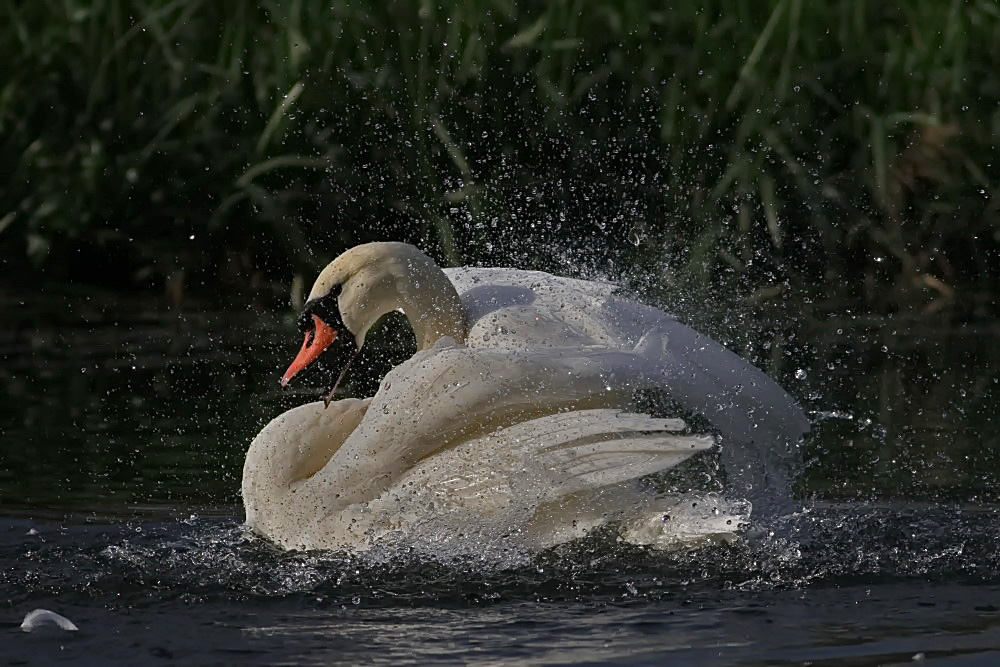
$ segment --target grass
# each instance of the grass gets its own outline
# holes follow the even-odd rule
[[[177,300],[187,291],[256,289],[305,274],[353,243],[380,238],[407,239],[428,248],[444,262],[519,265],[572,273],[587,265],[634,280],[650,294],[737,297],[753,302],[827,300],[874,312],[963,319],[995,317],[1000,262],[997,148],[1000,135],[1000,9],[990,0],[925,0],[893,6],[857,0],[819,4],[792,0],[689,3],[477,0],[439,3],[259,2],[4,1],[0,7],[0,53],[8,73],[0,85],[0,157],[11,173],[0,195],[0,260],[12,274],[162,287]]]

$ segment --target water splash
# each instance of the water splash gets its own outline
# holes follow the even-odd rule
[[[409,545],[387,543],[366,553],[284,552],[245,531],[235,518],[158,523],[126,523],[99,525],[39,526],[46,542],[24,538],[25,524],[6,531],[0,549],[10,567],[0,582],[0,592],[14,603],[42,597],[103,600],[115,605],[171,600],[321,599],[326,604],[395,605],[399,604],[482,603],[540,598],[604,600],[657,599],[693,589],[759,591],[913,579],[982,582],[1000,579],[1000,558],[994,546],[1000,537],[1000,519],[994,512],[917,506],[838,505],[812,507],[774,520],[769,526],[754,525],[738,539],[701,541],[667,550],[627,543],[612,525],[529,558],[519,551],[454,554],[446,551],[436,555]]]

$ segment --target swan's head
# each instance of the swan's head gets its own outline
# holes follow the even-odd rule
[[[283,386],[313,362],[328,348],[337,356],[332,360],[336,372],[343,370],[364,343],[365,335],[382,316],[393,311],[403,311],[413,327],[420,347],[428,347],[444,334],[461,341],[464,337],[464,320],[458,295],[445,275],[427,255],[412,245],[401,243],[368,243],[348,250],[324,268],[315,281],[298,320],[300,331],[304,338],[301,350],[282,378]]]

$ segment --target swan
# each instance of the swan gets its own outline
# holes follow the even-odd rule
[[[528,548],[540,548],[581,535],[610,519],[620,522],[627,539],[648,544],[664,537],[663,516],[676,516],[680,501],[641,493],[635,480],[675,465],[714,444],[712,436],[688,434],[680,419],[659,419],[629,410],[635,392],[644,389],[662,390],[685,409],[708,418],[724,443],[795,442],[810,426],[794,400],[770,378],[727,349],[661,311],[620,296],[616,285],[558,277],[535,271],[470,267],[443,269],[411,244],[384,242],[361,245],[344,252],[321,271],[297,320],[304,344],[280,381],[284,387],[323,353],[332,354],[343,375],[373,325],[388,312],[402,311],[414,331],[419,351],[389,372],[373,398],[310,402],[276,417],[253,439],[245,461],[242,488],[248,527],[285,548],[361,549],[409,535],[471,537],[471,549],[481,540],[517,540]],[[745,505],[711,497],[709,516],[687,516],[687,526],[701,535],[724,534],[749,511]]]

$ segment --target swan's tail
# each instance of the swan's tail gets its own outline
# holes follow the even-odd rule
[[[656,497],[643,512],[624,520],[621,532],[621,538],[632,544],[654,546],[664,548],[683,547],[707,543],[732,541],[749,523],[752,506],[747,500],[732,500],[715,493],[688,493],[680,495]]]

